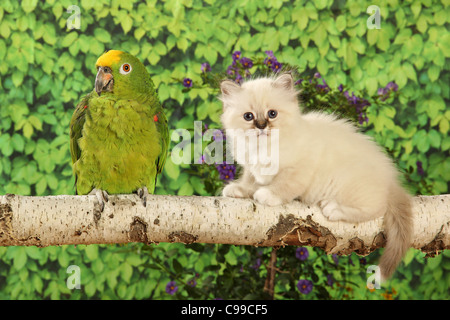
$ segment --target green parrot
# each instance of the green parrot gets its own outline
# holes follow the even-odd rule
[[[109,50],[97,59],[96,66],[97,73],[94,90],[81,99],[75,110],[70,123],[70,147],[75,179],[76,193],[80,195],[95,194],[103,210],[109,194],[124,194],[137,192],[145,206],[148,194],[154,192],[157,174],[161,173],[166,160],[169,138],[167,119],[158,98],[152,79],[142,63],[133,55],[117,50]]]

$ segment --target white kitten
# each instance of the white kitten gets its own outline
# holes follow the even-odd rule
[[[262,78],[245,82],[240,86],[231,81],[223,81],[221,85],[223,108],[222,122],[227,134],[227,141],[245,140],[247,144],[245,148],[232,145],[231,150],[235,157],[240,152],[240,163],[243,167],[243,174],[238,180],[227,185],[222,194],[229,197],[252,198],[263,204],[273,206],[284,204],[299,199],[308,205],[315,204],[320,206],[324,215],[331,220],[341,220],[349,222],[361,222],[384,216],[385,230],[388,238],[386,247],[380,262],[380,267],[383,279],[389,278],[402,258],[410,244],[413,230],[411,214],[411,198],[400,185],[397,171],[392,162],[382,150],[367,136],[358,132],[350,122],[322,113],[314,112],[302,115],[300,110],[297,98],[298,92],[294,89],[293,78],[288,72],[276,78]],[[272,133],[276,131],[279,136],[279,142],[275,151],[269,142],[270,155],[278,155],[277,171],[270,174],[262,174],[268,165],[254,159],[257,150]],[[251,136],[257,136],[257,145],[248,143]]]

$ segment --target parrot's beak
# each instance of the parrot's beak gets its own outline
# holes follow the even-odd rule
[[[99,67],[95,82],[95,90],[99,96],[100,96],[102,92],[111,92],[113,89],[113,77],[111,69],[108,67]]]

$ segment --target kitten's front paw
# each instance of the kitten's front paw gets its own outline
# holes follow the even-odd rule
[[[236,183],[229,183],[231,184],[226,185],[222,192],[223,196],[227,197],[238,198],[243,198],[245,197],[244,194],[242,187]]]
[[[344,219],[344,215],[339,205],[336,201],[332,200],[330,201],[326,200],[322,200],[319,204],[322,210],[323,215],[328,219],[331,221],[337,221],[342,220]]]
[[[254,193],[253,198],[258,202],[264,205],[272,206],[276,206],[284,204],[283,203],[282,199],[274,194],[272,191],[265,187],[261,187]]]

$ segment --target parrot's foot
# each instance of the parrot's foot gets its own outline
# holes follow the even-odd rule
[[[98,201],[100,206],[100,211],[102,212],[104,211],[105,203],[109,201],[108,193],[106,191],[99,189],[94,188],[89,194],[90,195],[96,195]]]
[[[149,194],[147,187],[144,186],[143,188],[139,188],[137,191],[138,196],[142,199],[144,207],[146,207],[147,202],[147,198]]]

